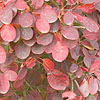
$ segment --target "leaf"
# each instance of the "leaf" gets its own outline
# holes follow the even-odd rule
[[[33,22],[33,18],[32,14],[28,12],[26,12],[22,13],[19,17],[19,24],[23,27],[27,27],[31,26]]]
[[[92,46],[94,49],[99,50],[99,45],[97,41],[95,40],[91,40],[89,41]]]
[[[83,60],[86,67],[87,66],[89,69],[92,63],[92,61],[90,57],[86,57],[86,55]]]
[[[90,70],[90,72],[94,72],[98,70],[99,70],[100,66],[100,60],[95,62],[91,65]]]
[[[15,47],[15,53],[18,58],[23,59],[27,58],[30,54],[30,47],[21,42],[19,42]]]
[[[28,71],[27,68],[24,67],[19,70],[17,79],[20,80],[24,79],[26,76]]]
[[[12,21],[13,17],[13,13],[11,9],[7,7],[5,7],[1,10],[0,11],[0,19],[2,23],[6,24],[10,24]]]
[[[77,97],[75,93],[71,91],[64,91],[66,92],[62,93],[62,98],[68,98],[69,100],[72,99],[70,100],[75,99],[77,98]]]
[[[70,72],[73,73],[77,71],[78,69],[78,65],[76,64],[72,64],[70,67]]]
[[[26,45],[31,47],[32,46],[36,43],[36,39],[34,35],[33,36],[30,40],[23,40],[24,44],[26,44]]]
[[[41,34],[37,39],[37,43],[41,45],[45,45],[43,46],[50,44],[52,42],[53,38],[53,34],[51,33],[47,33],[45,34]]]
[[[58,17],[57,19],[57,15],[56,12],[52,9],[45,9],[42,13],[41,11],[40,17],[44,18],[44,20],[45,18],[48,23],[52,23],[56,21],[57,21]]]
[[[78,29],[73,28],[75,27],[69,26],[63,26],[61,30],[61,34],[67,39],[74,40],[78,40],[79,36],[79,34],[77,30]]]
[[[97,100],[96,96],[92,95],[91,95],[87,97],[86,100]]]
[[[89,90],[91,95],[92,95],[96,94],[98,90],[98,86],[97,79],[93,78],[89,78],[89,84],[88,82],[89,86]]]
[[[26,77],[20,80],[16,80],[14,83],[14,88],[18,88],[22,86],[24,82]]]
[[[1,45],[0,48],[0,64],[4,63],[6,60],[6,53],[3,47]]]
[[[72,25],[74,21],[74,17],[72,13],[73,12],[67,11],[64,15],[63,20],[64,18],[64,23],[67,25]]]
[[[30,71],[27,76],[27,81],[30,85],[31,86],[37,85],[41,80],[41,73],[35,70],[30,70]]]
[[[77,46],[78,42],[77,40],[73,40],[67,39],[63,37],[62,36],[62,40],[65,45],[69,48],[72,49],[70,48],[75,48]]]
[[[12,63],[12,64],[5,66],[5,65],[0,67],[0,69],[2,72],[6,72],[8,70],[17,71],[18,69],[18,65],[16,63]]]
[[[35,100],[42,100],[42,98],[40,94],[37,90],[32,90],[30,93],[30,94],[34,99]],[[32,100],[33,100],[33,99],[32,98]]]
[[[100,12],[100,0],[99,2],[95,4],[95,8]]]
[[[58,20],[53,23],[51,23],[50,33],[51,32],[56,32],[60,29],[61,25],[60,21]]]
[[[67,46],[66,45],[61,42],[63,41],[57,41],[56,45],[53,47],[52,52],[52,56],[54,59],[55,60],[58,62],[60,62],[64,61],[67,57],[69,52]]]
[[[84,37],[89,40],[94,40],[98,37],[98,33],[96,32],[90,32],[86,30],[85,31],[83,34]]]
[[[27,61],[25,62],[27,62],[26,65],[27,68],[31,68],[32,69],[36,64],[36,60],[37,59],[33,58]]]
[[[45,59],[47,58],[41,60],[43,60],[43,66],[46,71],[49,72],[53,70],[54,70],[54,63],[49,59]]]
[[[20,39],[20,34],[21,34],[20,30],[16,27],[15,26],[16,32],[16,36],[14,40],[15,43],[19,41],[18,40]]]
[[[5,24],[1,29],[1,38],[5,41],[9,42],[14,41],[14,40],[16,36],[16,31],[14,27],[15,26],[13,26],[10,24]]]
[[[44,49],[46,53],[52,53],[52,50],[53,48],[56,44],[57,40],[55,36],[53,36],[53,39],[51,43],[47,45],[46,45]]]
[[[94,73],[98,80],[99,79],[100,81],[100,71],[95,71]]]
[[[92,3],[99,2],[100,0],[81,0],[82,3],[91,4]]]
[[[67,75],[62,73],[63,72],[61,72],[57,70],[54,70],[49,73],[47,75],[48,82],[51,87],[56,90],[65,90],[65,89],[69,84],[69,79]]]
[[[16,8],[19,10],[25,10],[27,7],[27,3],[23,0],[17,0],[15,6],[16,4]]]
[[[61,97],[61,93],[54,92],[56,93],[50,93],[46,96],[46,100],[63,100],[62,95]]]
[[[99,31],[99,27],[97,23],[95,21],[88,17],[82,17],[82,23],[86,28],[89,32],[98,32]]]
[[[10,85],[8,79],[3,75],[5,74],[0,73],[0,93],[3,94],[7,93],[10,87]]]
[[[16,72],[11,70],[6,70],[8,71],[4,72],[5,77],[10,81],[15,81],[17,78],[17,73]]]
[[[44,2],[44,0],[31,0],[32,2],[33,7],[36,9],[38,9],[42,7]]]
[[[36,44],[32,46],[32,53],[37,54],[42,54],[44,51],[44,46],[37,44]]]
[[[50,29],[50,26],[48,22],[43,18],[38,18],[40,19],[37,19],[36,23],[36,27],[40,32],[44,33],[48,33]]]
[[[81,67],[78,67],[77,71],[76,72],[76,76],[77,78],[81,78],[83,74],[83,71]]]
[[[79,88],[79,91],[83,97],[87,97],[89,95],[89,91],[88,84],[87,80],[84,80],[81,84]]]
[[[21,28],[21,35],[22,39],[27,40],[33,39],[32,38],[34,33],[32,29],[33,28],[27,27],[29,28]]]

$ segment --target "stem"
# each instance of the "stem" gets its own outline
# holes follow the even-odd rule
[[[34,90],[26,80],[25,79],[25,83],[28,85],[26,86],[30,86],[28,87],[32,90]]]
[[[79,85],[77,81],[75,79],[74,81],[78,88],[79,88]]]

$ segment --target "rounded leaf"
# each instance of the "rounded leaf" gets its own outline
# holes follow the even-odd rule
[[[0,48],[0,64],[4,63],[6,60],[6,53],[3,47],[1,45]]]
[[[38,37],[37,42],[37,43],[45,46],[46,45],[50,44],[52,42],[53,38],[53,34],[51,33],[45,33],[47,34],[42,34]]]
[[[98,32],[99,31],[99,27],[97,23],[95,21],[88,17],[82,17],[82,23],[86,28],[89,32]]]
[[[44,51],[44,46],[37,44],[36,44],[32,46],[32,52],[35,54],[42,54]]]
[[[38,18],[40,19],[37,19],[36,23],[36,27],[40,32],[44,33],[48,33],[50,29],[50,26],[48,22],[43,18]]]
[[[75,27],[69,26],[63,26],[61,30],[61,34],[67,39],[73,40],[77,40],[79,38],[79,34],[77,30],[78,29],[73,28]]]
[[[69,79],[67,75],[62,73],[63,72],[61,72],[57,70],[53,70],[53,71],[47,74],[47,76],[48,82],[51,87],[56,90],[65,90],[65,89],[69,84]]]
[[[26,40],[30,40],[33,36],[33,30],[29,27],[27,28],[21,28],[21,35],[22,39]]]
[[[68,11],[64,14],[64,18],[62,19],[64,19],[64,23],[67,25],[72,25],[74,21],[74,15],[69,11]]]
[[[17,78],[17,73],[16,72],[11,70],[6,70],[8,71],[4,72],[5,77],[10,81],[15,81]]]
[[[19,43],[15,46],[15,53],[18,58],[23,59],[27,58],[30,54],[30,47],[21,42]]]
[[[33,22],[33,18],[32,14],[28,12],[26,12],[22,13],[19,17],[19,24],[23,27],[27,27],[31,26]]]
[[[57,16],[56,12],[52,9],[46,9],[41,13],[40,17],[44,18],[44,20],[45,18],[48,23],[52,23],[56,21],[58,19]]]
[[[0,73],[0,93],[3,94],[7,93],[10,87],[9,80],[3,75],[5,74]]]
[[[9,42],[14,41],[14,40],[16,36],[16,29],[14,28],[15,27],[10,24],[5,24],[1,29],[1,36],[3,40]]]
[[[11,9],[7,7],[5,7],[1,10],[0,11],[0,19],[2,23],[6,24],[10,24],[12,20],[13,16],[13,13]]]
[[[54,59],[55,60],[58,62],[62,62],[63,61],[67,58],[69,50],[68,52],[68,50],[67,46],[60,41],[57,41],[56,45],[53,47],[52,52],[52,56]]]

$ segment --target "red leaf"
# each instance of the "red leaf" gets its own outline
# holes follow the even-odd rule
[[[88,82],[89,86],[89,90],[91,95],[92,95],[96,94],[98,90],[98,86],[97,79],[93,78],[89,78],[89,84]]]
[[[27,68],[23,67],[23,69],[22,67],[18,73],[18,75],[17,79],[20,80],[24,79],[26,76],[28,71]]]
[[[6,70],[8,71],[4,72],[5,77],[10,81],[15,81],[17,78],[17,73],[16,72],[11,70]]]
[[[28,28],[30,27],[26,28],[21,28],[21,35],[22,39],[27,40],[33,39],[32,38],[34,33],[33,32],[32,28]]]
[[[81,84],[79,88],[79,92],[81,93],[83,97],[87,97],[89,94],[89,92],[88,83],[85,79]]]
[[[38,37],[37,42],[39,44],[43,45],[47,45],[51,43],[53,39],[53,34],[51,33],[45,33],[47,34],[42,34]]]
[[[7,7],[5,7],[1,10],[0,11],[0,19],[2,23],[6,24],[10,24],[12,20],[13,16],[13,13],[11,9]]]
[[[76,47],[78,43],[78,41],[77,40],[73,40],[67,39],[63,37],[62,36],[62,40],[65,45],[69,48],[71,49],[72,48]]]
[[[52,56],[54,59],[55,60],[59,62],[60,62],[64,61],[67,57],[68,55],[68,51],[69,53],[67,46],[60,41],[57,41],[57,42],[53,49],[52,50]]]
[[[66,92],[62,93],[62,97],[65,98],[71,99],[72,100],[73,99],[77,99],[77,97],[75,93],[71,91],[64,91]]]
[[[64,19],[64,23],[67,25],[72,25],[74,21],[74,17],[72,13],[69,11],[68,11],[64,14],[64,18],[62,19]]]
[[[72,64],[70,67],[70,72],[73,73],[77,71],[78,69],[78,65],[76,64]]]
[[[57,21],[57,16],[56,12],[52,9],[47,9],[43,10],[43,11],[40,16],[41,17],[45,19],[47,19],[45,20],[49,23],[52,23],[56,21]]]
[[[84,37],[89,40],[94,40],[98,37],[98,33],[96,32],[90,32],[86,30],[85,31],[83,34]]]
[[[89,32],[98,32],[99,30],[99,26],[95,21],[88,17],[82,17],[82,23],[86,28]]]
[[[32,69],[36,64],[36,59],[34,58],[30,60],[29,60],[27,64],[26,65],[27,68],[31,68]]]
[[[36,23],[36,27],[40,32],[44,33],[48,33],[50,29],[50,26],[48,22],[43,18],[38,18],[40,19],[37,19]]]
[[[92,95],[91,95],[87,97],[86,100],[97,100],[96,96]]]
[[[0,73],[0,93],[3,94],[7,93],[10,87],[10,85],[8,79],[3,75],[5,74]]]
[[[26,12],[22,13],[19,17],[19,24],[23,27],[27,27],[31,26],[33,22],[33,18],[32,14],[28,12]]]
[[[36,44],[32,46],[32,52],[35,54],[42,54],[44,51],[44,46],[37,44]]]
[[[94,72],[98,70],[99,70],[100,66],[100,60],[95,62],[91,65],[90,70],[90,72]]]
[[[49,44],[45,46],[45,52],[48,53],[52,53],[52,50],[56,44],[57,40],[55,36],[54,35],[52,42]]]
[[[13,26],[10,24],[5,24],[1,29],[1,36],[4,41],[10,42],[14,40],[16,36],[16,31],[14,27],[15,26]]]
[[[15,6],[16,4],[16,8],[19,10],[25,10],[27,7],[27,3],[23,0],[17,0]]]
[[[77,79],[78,78],[82,78],[81,77],[83,74],[83,69],[82,71],[81,67],[78,67],[76,74]]]
[[[54,68],[54,63],[49,59],[42,59],[43,61],[43,65],[45,70],[48,72],[52,71]]]
[[[52,72],[48,73],[47,77],[48,81],[48,82],[53,89],[58,90],[65,90],[65,89],[69,84],[69,79],[67,75],[62,73],[63,72],[61,72],[57,70],[53,70]]]
[[[15,53],[18,58],[23,59],[27,58],[29,56],[30,52],[30,47],[21,42],[19,42],[15,47]]]
[[[33,7],[36,9],[37,9],[41,8],[44,2],[44,0],[31,0],[32,2]]]
[[[79,38],[79,34],[77,30],[78,29],[73,28],[75,27],[69,26],[63,26],[61,30],[61,34],[67,39],[73,40],[77,40]]]
[[[94,73],[98,80],[99,79],[100,81],[100,71],[95,71]]]
[[[6,60],[6,53],[3,47],[1,45],[0,48],[0,64],[4,63]]]

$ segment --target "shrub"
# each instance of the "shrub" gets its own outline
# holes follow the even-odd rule
[[[100,39],[100,0],[1,0],[0,3],[0,100],[99,100],[100,98]]]

